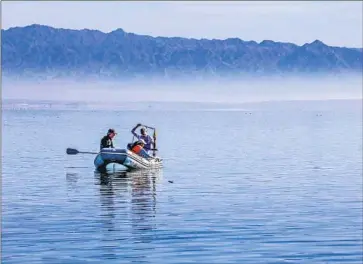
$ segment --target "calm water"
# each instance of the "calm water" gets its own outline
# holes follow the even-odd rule
[[[2,263],[238,263],[362,263],[362,113],[361,102],[312,102],[286,103],[249,104],[233,109],[178,105],[135,105],[107,111],[55,107],[48,109],[12,109],[8,107],[3,111],[2,166]],[[160,171],[126,174],[121,172],[100,175],[94,172],[92,155],[66,156],[66,147],[74,147],[84,151],[97,151],[100,139],[109,127],[114,127],[119,133],[114,144],[124,147],[131,139],[130,129],[138,122],[157,127],[159,153],[165,160],[165,167]]]

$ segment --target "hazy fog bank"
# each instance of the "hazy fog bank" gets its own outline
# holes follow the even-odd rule
[[[125,102],[194,102],[241,103],[271,101],[306,100],[362,99],[362,75],[347,75],[345,76],[326,76],[308,78],[304,77],[282,77],[220,79],[211,79],[204,81],[195,81],[181,80],[175,81],[155,80],[148,82],[144,81],[114,82],[91,80],[33,81],[4,79],[2,85],[2,99],[28,100],[33,101],[42,100],[93,103],[108,103],[115,104]]]

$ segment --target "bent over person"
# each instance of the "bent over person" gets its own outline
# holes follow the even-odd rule
[[[137,141],[131,149],[131,151],[140,156],[147,159],[152,159],[153,157],[148,154],[146,150],[145,152],[144,145],[145,147],[145,141],[142,139],[141,139]]]
[[[116,134],[117,134],[114,129],[110,128],[107,133],[101,140],[100,147],[100,151],[103,148],[114,148],[113,141],[112,141]]]

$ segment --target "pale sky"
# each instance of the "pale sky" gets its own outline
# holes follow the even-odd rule
[[[2,2],[2,29],[17,26],[24,26],[32,24],[39,24],[72,29],[97,29],[107,33],[121,27],[127,32],[145,35],[170,37],[175,36],[193,38],[223,39],[236,37],[245,40],[254,40],[258,42],[266,39],[276,41],[290,42],[300,45],[311,42],[318,39],[329,45],[337,46],[358,47],[363,47],[362,31],[362,18],[363,6],[362,1],[337,1],[275,2],[271,1],[265,2],[258,1],[252,2],[243,1],[227,2],[223,1],[207,2],[152,2],[115,2],[88,1],[80,2],[73,1],[61,2],[49,1],[29,2],[12,2]]]

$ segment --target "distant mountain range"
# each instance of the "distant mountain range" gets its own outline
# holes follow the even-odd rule
[[[172,77],[179,76],[228,75],[251,74],[329,73],[362,72],[363,58],[363,49],[329,46],[318,40],[300,46],[290,43],[275,42],[270,40],[265,40],[260,43],[233,38],[224,40],[192,39],[173,37],[154,37],[127,33],[120,28],[107,34],[96,30],[79,30],[61,29],[40,25],[32,25],[24,27],[16,27],[6,30],[2,30],[2,69],[4,74],[12,76],[52,76],[52,78],[70,76],[94,76],[112,78],[156,76]]]

